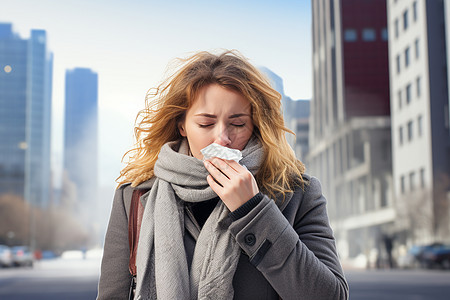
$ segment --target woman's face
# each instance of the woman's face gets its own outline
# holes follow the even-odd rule
[[[245,147],[253,132],[253,125],[251,115],[251,107],[250,102],[239,93],[225,88],[217,84],[212,84],[205,87],[200,91],[191,108],[187,110],[184,120],[178,124],[181,135],[187,138],[192,155],[200,160],[204,158],[200,150],[212,143],[216,143],[229,148],[241,150]]]

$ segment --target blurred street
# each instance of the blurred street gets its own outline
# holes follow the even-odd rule
[[[16,268],[0,269],[0,299],[23,300],[34,299],[41,300],[66,299],[64,300],[96,299],[100,260],[97,256],[85,259],[74,257],[72,258],[60,258],[52,260],[46,260],[35,263],[34,268]],[[352,269],[344,271],[350,286],[350,300],[401,299],[423,300],[427,299],[440,300],[448,299],[450,292],[450,272],[441,270],[368,270]]]
[[[450,272],[441,270],[423,270],[419,269],[417,270],[346,270],[345,272],[350,288],[350,299],[355,300],[363,299],[365,300],[394,299],[423,300],[427,299],[440,300],[449,299],[450,291]]]
[[[97,289],[100,261],[98,257],[84,259],[75,257],[73,258],[61,258],[36,262],[33,268],[14,268],[0,269],[0,299],[21,300],[26,300],[30,299],[41,300],[65,299],[66,300],[95,299],[97,293]]]

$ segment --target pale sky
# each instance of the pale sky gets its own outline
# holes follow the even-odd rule
[[[251,0],[231,0],[227,1],[205,0],[184,1],[180,0],[131,0],[127,1],[107,0],[0,0],[0,22],[12,23],[14,31],[24,38],[28,38],[32,29],[44,29],[47,33],[49,49],[54,55],[52,123],[52,160],[54,169],[58,169],[61,163],[64,101],[64,78],[66,70],[77,67],[90,68],[99,74],[99,111],[100,185],[113,185],[120,169],[122,155],[132,146],[134,120],[138,111],[143,108],[146,92],[163,80],[169,63],[178,57],[185,57],[191,53],[203,50],[237,49],[255,65],[269,68],[283,79],[285,94],[293,99],[310,99],[312,94],[311,43],[311,13],[310,0],[283,0],[279,1]]]

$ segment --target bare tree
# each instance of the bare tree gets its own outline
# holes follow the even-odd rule
[[[0,243],[9,245],[22,244],[27,244],[29,241],[29,224],[30,208],[23,198],[19,196],[11,194],[0,195]]]
[[[449,200],[450,182],[450,176],[440,173],[435,179],[433,188],[416,188],[397,198],[396,207],[398,217],[396,221],[397,230],[407,232],[408,238],[414,243],[425,243],[449,239],[450,235],[450,218],[449,214],[450,210]]]

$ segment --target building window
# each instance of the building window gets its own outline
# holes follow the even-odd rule
[[[422,121],[423,123],[423,116],[419,115],[417,120],[418,124],[418,135],[419,137],[422,136],[423,128]]]
[[[398,38],[399,34],[399,20],[397,19],[395,19],[394,26],[395,34],[395,38]]]
[[[401,125],[399,128],[399,144],[402,145],[403,145],[403,128]]]
[[[381,32],[381,38],[383,41],[387,41],[388,39],[388,33],[387,28],[383,28]]]
[[[376,39],[376,30],[372,28],[364,28],[362,32],[362,39],[365,41],[375,41]]]
[[[417,1],[414,1],[413,4],[412,8],[413,14],[413,18],[414,22],[417,21]]]
[[[419,75],[416,79],[416,90],[417,98],[420,98],[421,94],[421,79]]]
[[[397,73],[400,73],[400,59],[401,61],[400,55],[397,55],[396,60],[397,69]]]
[[[408,46],[405,50],[404,54],[405,56],[405,67],[408,67],[410,62],[410,56],[409,58],[410,49]]]
[[[357,31],[354,29],[346,29],[344,33],[344,40],[348,42],[353,42],[357,40]]]
[[[415,58],[418,59],[419,57],[419,39],[416,39],[415,42]]]
[[[400,179],[400,186],[401,194],[404,194],[405,192],[405,177],[402,175]]]
[[[364,28],[362,31],[362,37],[363,41],[375,41],[376,39],[376,33],[375,29],[371,28]]]
[[[407,128],[408,140],[409,142],[412,141],[413,137],[413,121],[409,121],[407,124]]]
[[[405,10],[403,14],[403,29],[406,31],[409,25],[408,22],[408,10]]]
[[[402,93],[400,89],[398,92],[398,108],[401,109],[402,107]]]
[[[409,174],[410,188],[411,191],[414,191],[415,187],[415,173],[414,171]]]
[[[408,105],[411,101],[411,84],[408,84],[406,87],[406,102]]]
[[[421,168],[419,172],[420,172],[420,184],[421,188],[424,188],[425,186],[425,169],[423,168]]]

